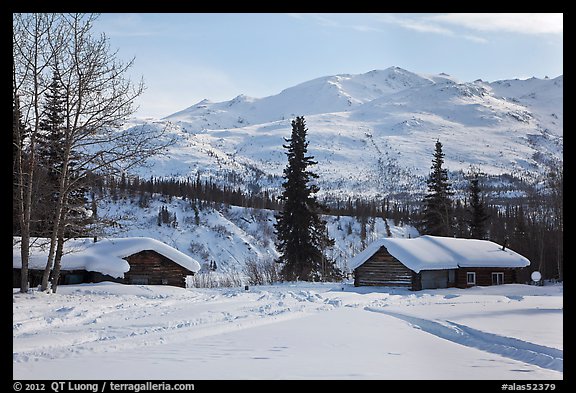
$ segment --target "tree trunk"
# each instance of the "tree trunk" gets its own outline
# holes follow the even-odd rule
[[[18,204],[18,216],[20,224],[21,240],[20,246],[21,254],[21,276],[20,293],[26,293],[29,289],[28,275],[29,269],[29,255],[30,233],[30,220],[32,179],[33,169],[33,165],[30,165],[27,177],[24,172],[23,150],[20,126],[17,121],[15,128],[17,136],[18,146],[16,147],[17,151],[17,180]],[[33,151],[32,151],[29,161],[34,159]]]
[[[21,273],[21,292],[28,292],[28,274],[30,235],[30,226],[32,207],[32,187],[35,174],[35,137],[38,130],[41,111],[41,99],[43,92],[42,75],[47,65],[47,59],[52,56],[50,41],[50,35],[54,14],[13,14],[13,91],[14,97],[24,98],[24,104],[27,114],[25,124],[31,125],[29,141],[29,156],[27,162],[27,174],[24,168],[24,144],[22,139],[19,140],[18,156],[19,166],[17,173],[20,228],[22,240],[21,249],[22,268]],[[24,130],[18,130],[20,133]]]
[[[58,287],[58,283],[60,278],[61,264],[61,260],[63,253],[64,239],[62,235],[58,236],[56,252],[54,262],[54,267],[52,276],[51,287],[52,293],[56,293]]]
[[[67,181],[70,151],[70,147],[66,146],[65,154],[62,161],[62,172],[60,175],[58,192],[59,194],[54,217],[54,223],[51,234],[49,254],[42,278],[41,291],[47,291],[51,272],[53,267],[57,242],[59,239],[59,234],[63,233],[63,227],[65,223],[65,214],[66,216],[65,202],[67,198]]]
[[[24,182],[25,176],[22,169],[22,151],[19,154],[19,169],[18,173],[19,181],[18,187],[19,193],[19,203],[20,209],[19,216],[20,220],[21,242],[20,246],[21,252],[21,280],[20,293],[26,293],[29,289],[28,275],[29,269],[29,256],[30,234],[31,187],[32,169],[32,165],[27,177],[28,185],[26,190]]]
[[[558,237],[556,241],[557,249],[557,261],[558,277],[560,281],[563,281],[563,246],[562,231],[557,234]]]

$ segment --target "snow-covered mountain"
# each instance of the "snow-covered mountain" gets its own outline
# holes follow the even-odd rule
[[[372,71],[365,74],[355,75],[346,74],[317,78],[284,90],[279,94],[259,99],[240,95],[229,101],[217,103],[204,100],[186,109],[166,117],[166,120],[187,122],[194,128],[207,129],[235,128],[253,124],[260,124],[290,118],[301,115],[312,115],[348,111],[375,99],[395,93],[406,89],[417,88],[452,79],[442,76],[424,77],[396,67],[392,67],[383,71]]]
[[[396,67],[356,75],[344,74],[318,78],[286,89],[276,95],[262,98],[253,98],[241,95],[229,101],[215,103],[205,100],[156,122],[132,121],[130,127],[167,127],[177,142],[166,156],[155,158],[150,169],[142,170],[141,175],[189,177],[198,175],[226,183],[232,178],[246,186],[278,188],[286,161],[284,139],[290,135],[292,118],[305,116],[308,129],[309,151],[319,163],[314,169],[320,175],[319,184],[323,193],[335,195],[370,196],[422,189],[424,178],[429,172],[435,141],[440,140],[444,147],[445,167],[455,173],[459,171],[467,172],[472,166],[490,175],[510,174],[532,180],[546,169],[546,161],[563,159],[563,75],[553,79],[540,79],[462,82],[447,74],[431,75],[418,74]]]

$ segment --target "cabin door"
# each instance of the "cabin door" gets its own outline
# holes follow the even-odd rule
[[[429,270],[427,271],[421,271],[421,279],[422,289],[448,288],[448,275],[446,270]]]

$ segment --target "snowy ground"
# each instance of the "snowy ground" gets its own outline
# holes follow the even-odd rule
[[[163,286],[129,286],[111,283],[59,286],[59,293],[50,295],[35,292],[13,295],[13,379],[174,379],[189,380],[212,379],[497,379],[515,380],[563,378],[563,287],[559,285],[539,287],[516,284],[466,289],[446,289],[412,292],[403,289],[355,288],[348,284],[283,284],[250,288],[186,289]]]

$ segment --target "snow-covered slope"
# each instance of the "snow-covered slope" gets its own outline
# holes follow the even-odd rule
[[[242,272],[247,262],[263,262],[275,260],[279,255],[274,244],[274,212],[269,210],[246,208],[232,206],[218,209],[205,206],[198,210],[198,222],[190,202],[176,197],[169,201],[161,196],[150,200],[148,207],[142,208],[128,199],[121,199],[117,201],[105,200],[99,204],[98,215],[116,220],[119,225],[108,229],[107,237],[113,238],[124,237],[150,237],[158,240],[198,261],[205,272],[212,261],[216,262],[218,272]],[[374,240],[386,236],[386,225],[380,217],[366,225],[366,237],[363,244],[360,234],[361,226],[356,218],[343,216],[339,217],[327,216],[329,234],[335,241],[335,247],[326,251],[327,256],[335,261],[342,270],[349,271],[349,260],[369,243]],[[419,233],[411,226],[395,226],[393,220],[387,220],[392,237],[416,237]],[[167,208],[171,215],[176,214],[177,226],[163,224],[158,226],[157,221],[158,213],[162,207]]]
[[[532,78],[525,80],[507,80],[499,81],[489,84],[489,88],[494,96],[520,104],[526,107],[538,121],[541,125],[551,132],[563,136],[563,75],[553,79],[554,80]]]
[[[445,167],[453,172],[467,171],[473,166],[490,175],[511,174],[531,180],[544,171],[549,160],[563,160],[563,78],[499,81],[491,83],[482,81],[464,82],[447,75],[420,75],[396,67],[355,75],[345,74],[318,78],[286,89],[276,95],[263,98],[237,97],[230,101],[213,103],[206,100],[154,123],[134,121],[131,127],[167,127],[178,141],[167,156],[155,158],[152,169],[139,172],[144,176],[201,176],[224,182],[232,173],[246,185],[250,183],[263,187],[279,188],[279,178],[286,163],[284,139],[290,135],[292,118],[304,115],[308,126],[309,151],[319,163],[316,168],[322,192],[335,195],[370,196],[422,189],[424,177],[428,174],[436,139],[444,145]]]

